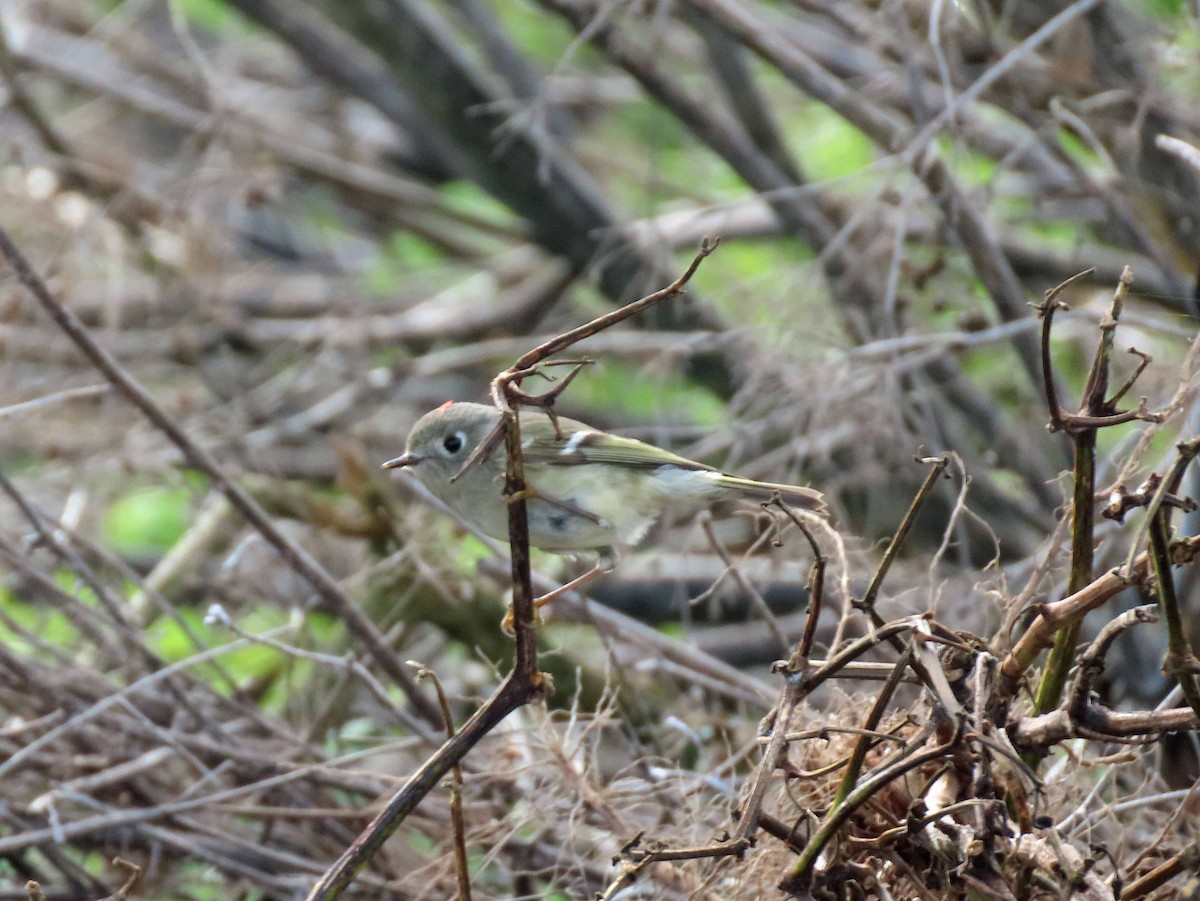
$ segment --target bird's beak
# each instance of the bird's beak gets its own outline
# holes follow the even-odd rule
[[[406,453],[401,456],[390,460],[382,464],[382,468],[387,469],[394,469],[408,467],[420,462],[423,458],[417,455],[409,453]]]

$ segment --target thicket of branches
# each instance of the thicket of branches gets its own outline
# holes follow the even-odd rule
[[[1200,12],[1182,2],[835,2],[524,0],[127,0],[123,3],[25,0],[1,6],[0,342],[0,898],[550,897],[1185,897],[1197,866],[1197,547],[1197,211],[1200,207]],[[756,478],[819,485],[832,503],[831,526],[774,505],[671,519],[587,597],[566,595],[535,624],[529,602],[573,573],[571,562],[527,552],[515,503],[512,551],[473,535],[411,482],[379,471],[419,414],[449,398],[516,404],[545,387],[527,371],[559,354],[594,360],[555,402],[558,410]],[[530,479],[509,440],[507,491]],[[498,628],[508,602],[516,607],[516,640]]]

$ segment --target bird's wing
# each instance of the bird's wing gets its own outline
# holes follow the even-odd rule
[[[671,465],[690,470],[717,471],[713,468],[634,439],[617,436],[593,430],[579,423],[563,419],[564,437],[559,439],[547,421],[544,428],[526,428],[522,422],[522,444],[526,462],[550,465],[571,465],[598,463],[643,468]]]

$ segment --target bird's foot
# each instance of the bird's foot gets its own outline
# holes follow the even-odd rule
[[[501,628],[504,634],[510,638],[515,637],[515,612],[511,601],[507,606],[505,615],[501,623]],[[535,628],[543,624],[543,619],[539,609],[535,606],[533,614],[534,619],[533,624]]]

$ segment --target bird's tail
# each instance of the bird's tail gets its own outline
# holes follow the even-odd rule
[[[763,502],[768,502],[777,494],[785,504],[826,516],[829,510],[824,502],[822,493],[812,488],[762,482],[721,473],[716,481],[723,488],[739,492],[745,496]]]

